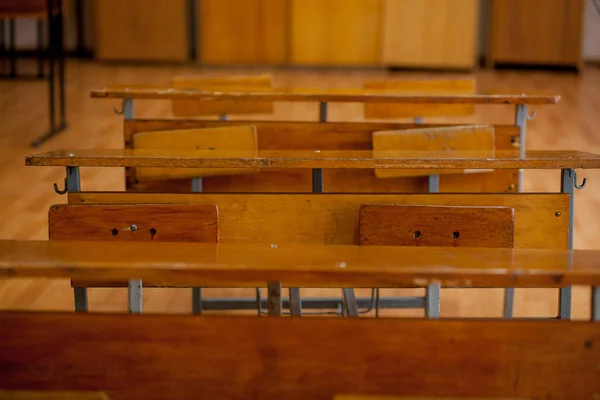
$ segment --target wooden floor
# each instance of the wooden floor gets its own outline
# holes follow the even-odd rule
[[[44,82],[0,81],[0,239],[47,239],[47,215],[49,205],[66,202],[65,198],[54,193],[52,185],[56,181],[61,187],[64,176],[63,168],[24,167],[24,156],[35,151],[28,147],[28,143],[47,129],[47,86]],[[559,105],[530,107],[538,116],[528,124],[527,149],[571,149],[600,153],[600,69],[588,66],[580,76],[569,73],[540,72],[486,71],[476,74],[479,92],[553,92],[563,96]],[[106,84],[168,84],[171,76],[181,73],[202,73],[215,72],[194,67],[154,66],[123,66],[74,61],[67,64],[67,109],[69,129],[35,152],[63,148],[120,148],[122,144],[122,117],[113,113],[113,107],[121,107],[117,100],[89,99],[89,89]],[[71,290],[68,281],[30,280],[0,280],[0,308],[19,309],[71,310],[73,306]],[[577,192],[575,204],[576,214],[574,243],[576,249],[600,249],[600,171],[578,171],[579,179],[588,178],[586,189]],[[359,87],[365,80],[405,76],[378,70],[357,71],[307,70],[284,71],[276,69],[273,73],[275,86],[322,87]],[[442,316],[501,316],[502,290],[442,290]],[[149,312],[190,312],[191,291],[182,289],[146,289],[143,308]],[[557,291],[537,290],[518,290],[516,305],[516,316],[549,316],[557,314]],[[109,169],[82,169],[82,189],[87,190],[123,190],[123,172]],[[122,289],[94,289],[89,296],[91,311],[126,310],[126,291]],[[316,120],[319,108],[313,103],[277,103],[272,119]],[[525,172],[524,191],[560,191],[559,171],[532,172]],[[504,122],[513,120],[514,109],[509,106],[478,106],[477,115],[465,122]],[[170,115],[170,103],[156,101],[141,101],[136,103],[136,117],[166,117]],[[359,121],[363,119],[360,105],[348,104],[330,106],[330,120]],[[573,314],[575,318],[587,318],[589,314],[589,289],[575,288]],[[208,292],[210,296],[252,295],[253,291],[221,289]],[[404,310],[394,314],[422,316],[420,310]],[[325,292],[316,290],[304,291],[302,295],[317,295]],[[416,293],[420,291],[396,290],[395,294]],[[228,74],[249,71],[227,69]],[[265,71],[251,70],[257,74]]]

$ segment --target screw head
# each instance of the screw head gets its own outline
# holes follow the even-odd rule
[[[561,215],[561,213],[560,212],[556,212],[555,215],[556,217],[560,217]]]
[[[515,189],[515,185],[514,184],[510,184],[508,188],[511,192],[512,191]]]

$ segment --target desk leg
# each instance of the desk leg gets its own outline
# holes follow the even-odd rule
[[[425,314],[427,318],[439,318],[440,314],[441,302],[440,295],[441,297],[441,288],[440,284],[430,284],[426,289],[425,303],[426,307]],[[439,175],[430,175],[428,178],[428,188],[430,193],[439,193]]]
[[[561,193],[569,194],[569,214],[568,237],[568,248],[569,250],[573,249],[574,212],[574,190],[576,186],[576,172],[572,169],[563,169],[561,172]],[[571,319],[571,304],[572,290],[570,286],[565,288],[561,288],[559,294],[559,312],[558,319]]]
[[[591,314],[592,312],[591,319],[593,321],[600,321],[600,286],[596,286],[591,288],[592,293],[591,296]]]
[[[281,298],[282,286],[281,281],[273,281],[268,283],[268,316],[282,316],[282,296]]]
[[[192,290],[192,314],[202,314],[203,307],[202,292],[202,287],[193,287]],[[191,191],[195,193],[201,193],[203,189],[203,181],[201,177],[192,178]]]
[[[519,133],[520,152],[520,156],[524,157],[526,153],[526,128],[527,120],[529,119],[527,105],[521,104],[517,104],[515,110],[515,125],[519,127],[520,135]],[[513,318],[515,288],[506,288],[504,296],[503,313],[503,318]],[[523,170],[519,170],[518,181],[518,192],[522,192],[523,178]]]
[[[350,288],[342,288],[343,296],[343,302],[345,309],[345,314],[349,317],[359,317],[358,310],[357,301],[355,295],[354,289]]]
[[[130,280],[128,284],[128,309],[129,313],[142,313],[142,280]]]

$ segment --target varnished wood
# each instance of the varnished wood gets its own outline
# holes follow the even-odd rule
[[[289,2],[281,0],[245,0],[241,2],[237,0],[201,0],[199,4],[197,18],[199,27],[197,35],[197,42],[199,46],[199,61],[204,65],[246,65],[250,64],[271,65],[283,65],[287,60],[288,47],[287,38],[289,24],[287,19]]]
[[[361,205],[359,219],[359,244],[364,245],[470,247],[512,248],[514,244],[514,209],[506,207],[429,206],[409,205]]]
[[[430,124],[422,125],[388,122],[355,122],[351,123],[339,122],[322,123],[316,122],[240,121],[184,120],[183,119],[137,119],[124,121],[124,148],[133,148],[133,136],[140,132],[144,132],[180,129],[194,129],[218,127],[228,127],[251,124],[256,127],[260,150],[372,150],[372,133],[376,131],[407,129],[422,127],[434,128],[441,125]],[[248,192],[312,192],[311,171],[267,171],[263,170],[261,174],[212,178],[205,178],[203,182],[203,192],[214,192],[243,191]],[[373,171],[361,170],[324,170],[325,192],[423,192],[427,190],[427,181],[423,178],[377,179]],[[516,191],[518,183],[518,172],[514,170],[499,170],[492,173],[486,173],[482,176],[442,176],[440,180],[440,192],[505,192]],[[127,189],[132,190],[189,192],[190,180],[168,181],[151,181],[137,182],[135,176],[135,168],[126,168]],[[495,139],[494,145],[497,150],[511,150],[519,148],[519,128],[511,125],[494,125]]]
[[[149,205],[125,204],[123,205],[94,205],[90,206],[58,205],[53,206],[49,212],[49,239],[54,240],[99,240],[121,242],[139,241],[158,242],[218,242],[218,210],[215,204],[169,204]]]
[[[376,153],[388,151],[428,151],[443,152],[447,151],[450,157],[454,151],[489,151],[492,155],[495,149],[494,128],[490,125],[470,125],[466,126],[442,127],[386,131],[377,131],[373,133],[373,149]],[[435,174],[452,174],[463,173],[464,170],[439,169],[429,170],[410,170],[376,169],[374,174],[379,178],[390,178],[410,176],[425,176]]]
[[[421,95],[417,94],[409,95],[398,95],[391,91],[384,91],[352,89],[278,89],[250,92],[215,92],[199,90],[186,90],[169,87],[137,86],[129,85],[125,86],[105,86],[91,91],[92,98],[177,99],[212,100],[274,101],[301,102],[359,102],[363,103],[372,102],[409,104],[413,103],[424,104],[557,104],[560,100],[560,95],[528,95],[524,94],[488,95],[483,94],[471,95]]]
[[[110,400],[106,393],[100,392],[85,392],[79,391],[75,392],[57,391],[52,391],[40,390],[36,391],[26,390],[9,390],[11,391],[0,390],[0,398],[4,400]]]
[[[384,90],[393,91],[399,94],[414,94],[416,93],[434,95],[474,95],[476,92],[476,81],[472,78],[464,78],[460,79],[445,79],[395,80],[390,80],[374,82],[366,82],[364,85],[365,90]],[[473,104],[457,104],[452,105],[444,104],[426,105],[401,104],[403,105],[368,103],[363,104],[365,119],[374,119],[407,118],[438,116],[463,116],[475,114],[475,107]]]
[[[368,395],[364,395],[344,394],[342,395],[336,395],[333,400],[465,400],[465,397],[452,397],[454,398],[444,397],[442,398],[438,397],[434,398],[430,397],[416,397],[412,396],[408,397],[402,396],[388,396]],[[469,397],[469,400],[524,400],[526,399],[505,398],[501,398],[491,397],[487,398],[473,397]]]
[[[212,101],[184,100],[176,99],[172,101],[172,112],[174,116],[181,117],[189,117],[207,115],[252,114],[273,113],[273,103],[269,102]],[[249,76],[235,75],[219,77],[189,76],[178,76],[173,78],[172,83],[174,88],[179,89],[194,89],[218,91],[220,90],[251,91],[271,88],[272,77],[268,74]]]
[[[65,176],[64,168],[26,168],[23,157],[34,152],[28,144],[47,129],[47,85],[6,79],[0,82],[0,101],[3,105],[2,123],[0,125],[0,182],[4,195],[0,196],[0,239],[48,239],[48,208],[53,204],[67,202],[65,197],[55,194],[51,185],[56,182],[61,188]],[[527,149],[576,149],[600,153],[600,142],[596,130],[598,113],[594,106],[599,103],[600,69],[590,65],[584,67],[581,74],[566,74],[558,71],[511,71],[480,70],[474,73],[479,93],[540,93],[541,92],[563,94],[558,105],[529,107],[529,113],[537,112],[536,119],[527,122]],[[194,75],[200,73],[196,65],[155,65],[98,63],[88,60],[66,59],[66,91],[69,129],[58,135],[37,152],[63,148],[123,148],[123,118],[112,113],[112,107],[120,109],[120,99],[99,101],[89,97],[90,90],[110,83],[117,85],[152,84],[169,86],[173,75]],[[313,69],[292,70],[271,69],[274,87],[361,87],[364,82],[421,78],[434,75],[427,72],[389,71],[384,69],[353,69],[351,70]],[[73,293],[68,280],[0,280],[0,308],[73,311]],[[576,190],[574,246],[577,249],[599,249],[600,231],[594,222],[600,205],[600,170],[578,171],[578,181],[587,178],[588,184],[584,190]],[[446,289],[442,297],[442,317],[502,317],[503,290],[467,289]],[[335,191],[339,189],[376,192],[402,190],[427,191],[427,178],[376,180],[372,171],[363,169],[358,175],[352,174],[352,180],[341,182],[336,178],[358,170],[325,170],[325,189]],[[515,315],[521,317],[554,317],[557,313],[557,290],[516,290]],[[144,312],[189,313],[191,290],[151,289],[144,291]],[[424,120],[435,124],[457,123],[514,123],[514,106],[476,106],[476,115],[463,118],[432,117]],[[124,190],[122,168],[81,168],[82,190]],[[513,182],[506,180],[506,189],[482,177],[489,174],[475,174],[467,179],[458,175],[440,177],[440,190],[445,191],[445,182],[451,180],[450,192],[488,190],[494,193],[500,190],[510,191],[509,184],[515,185],[513,192],[517,192],[516,177]],[[92,311],[127,311],[127,296],[124,289],[98,289],[89,291],[89,305]],[[278,103],[271,118],[274,120],[317,121],[319,107],[314,103]],[[524,171],[522,190],[526,192],[558,192],[560,171]],[[135,118],[171,119],[171,101],[135,101]],[[330,104],[329,117],[333,121],[350,121],[364,124],[361,104]],[[589,290],[577,287],[573,290],[573,316],[575,319],[589,318]],[[210,181],[218,179],[224,190],[248,190],[253,187],[245,180],[236,177],[205,178],[204,187],[207,190]],[[206,296],[254,297],[254,290],[207,289],[203,293]],[[293,170],[289,179],[296,179],[305,191],[311,191],[311,171]],[[339,290],[302,289],[302,296],[340,296]],[[381,315],[422,317],[422,310],[382,310]],[[210,69],[215,74],[256,74],[258,70],[249,68]],[[385,290],[382,295],[421,296],[422,290]],[[19,60],[19,70],[35,70],[35,60]],[[293,189],[291,181],[278,180],[277,187]],[[189,191],[189,181],[182,183],[178,189]],[[357,290],[357,296],[370,296],[370,291]],[[254,184],[259,189],[270,187],[257,181]],[[434,78],[456,76],[436,73]],[[269,172],[246,176],[256,178]],[[375,180],[378,186],[368,187]],[[500,131],[496,124],[496,136]]]
[[[198,317],[175,315],[119,315],[0,312],[0,365],[11,365],[0,379],[3,387],[60,388],[78,389],[101,388],[117,400],[143,399],[156,400],[168,397],[180,399],[235,400],[247,397],[249,393],[263,400],[330,400],[338,393],[405,396],[523,398],[583,399],[600,390],[597,366],[600,353],[598,323],[562,321],[437,321],[391,319],[287,318],[226,317]]]
[[[358,244],[358,225],[359,209],[362,204],[443,205],[466,206],[507,206],[515,209],[515,246],[525,248],[567,248],[569,201],[568,195],[556,194],[433,194],[390,194],[386,195],[368,194],[222,194],[90,193],[69,193],[69,203],[76,205],[101,204],[131,204],[208,203],[218,205],[220,242],[269,243]]]
[[[382,0],[290,0],[289,52],[291,64],[300,65],[314,65],[319,66],[330,65],[352,66],[379,65],[381,61]]]
[[[543,287],[554,288],[569,285],[600,285],[600,252],[541,249],[515,249],[373,246],[347,246],[279,244],[275,247],[269,244],[212,243],[167,243],[87,241],[0,241],[0,276],[15,278],[68,278],[85,281],[122,282],[131,279],[139,279],[151,286],[256,287],[266,287],[268,282],[282,282],[283,287],[341,287],[364,288],[426,287],[431,283],[439,283],[444,287]]]
[[[383,22],[384,26],[382,42],[383,64],[389,66],[416,68],[467,69],[476,68],[476,62],[478,51],[478,40],[481,34],[479,29],[480,10],[479,1],[475,0],[385,0],[383,4]]]
[[[210,151],[235,150],[237,154],[245,154],[249,157],[253,157],[257,154],[258,146],[256,130],[255,126],[233,126],[198,129],[190,129],[139,133],[133,136],[133,147],[138,150],[155,149],[172,149]],[[177,169],[155,168],[138,168],[135,172],[135,179],[140,180],[189,178],[224,175],[240,175],[259,172],[257,169],[199,169],[193,168]]]
[[[582,62],[582,41],[584,12],[586,4],[584,0],[532,0],[524,2],[519,0],[493,0],[491,7],[491,48],[489,52],[489,61],[492,65],[498,63],[538,64],[580,67]]]
[[[543,151],[532,150],[527,152],[525,157],[521,158],[518,151],[479,152],[475,151],[438,152],[434,151],[321,151],[267,150],[259,151],[256,157],[248,157],[244,152],[234,151],[166,150],[158,149],[146,150],[113,149],[109,150],[58,150],[26,157],[26,165],[36,166],[127,167],[209,168],[293,168],[329,168],[370,169],[385,168],[418,169],[558,169],[566,168],[579,169],[600,169],[600,155],[578,151],[563,151],[559,150]]]
[[[145,0],[95,0],[91,2],[94,32],[94,41],[95,57],[101,60],[158,61],[185,62],[188,58],[188,51],[186,21],[186,2],[182,0],[156,0],[150,8]]]

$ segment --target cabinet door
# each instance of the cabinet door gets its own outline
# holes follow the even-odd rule
[[[138,60],[161,61],[184,61],[188,59],[188,41],[186,13],[186,0],[154,0],[150,2],[146,0],[95,0],[93,9],[95,26],[95,48],[96,58],[103,60]]]
[[[199,15],[199,28],[200,58],[203,63],[210,64],[282,64],[286,63],[286,36],[287,0],[200,0]]]
[[[477,57],[479,5],[479,0],[385,0],[383,10],[383,64],[391,66],[449,68],[471,69],[476,66]]]
[[[494,0],[492,10],[492,43],[491,54],[492,62],[570,65],[576,65],[580,63],[582,42],[581,44],[583,9],[583,0]]]
[[[380,63],[381,19],[381,0],[291,0],[291,62],[295,64],[314,65],[372,65]]]

